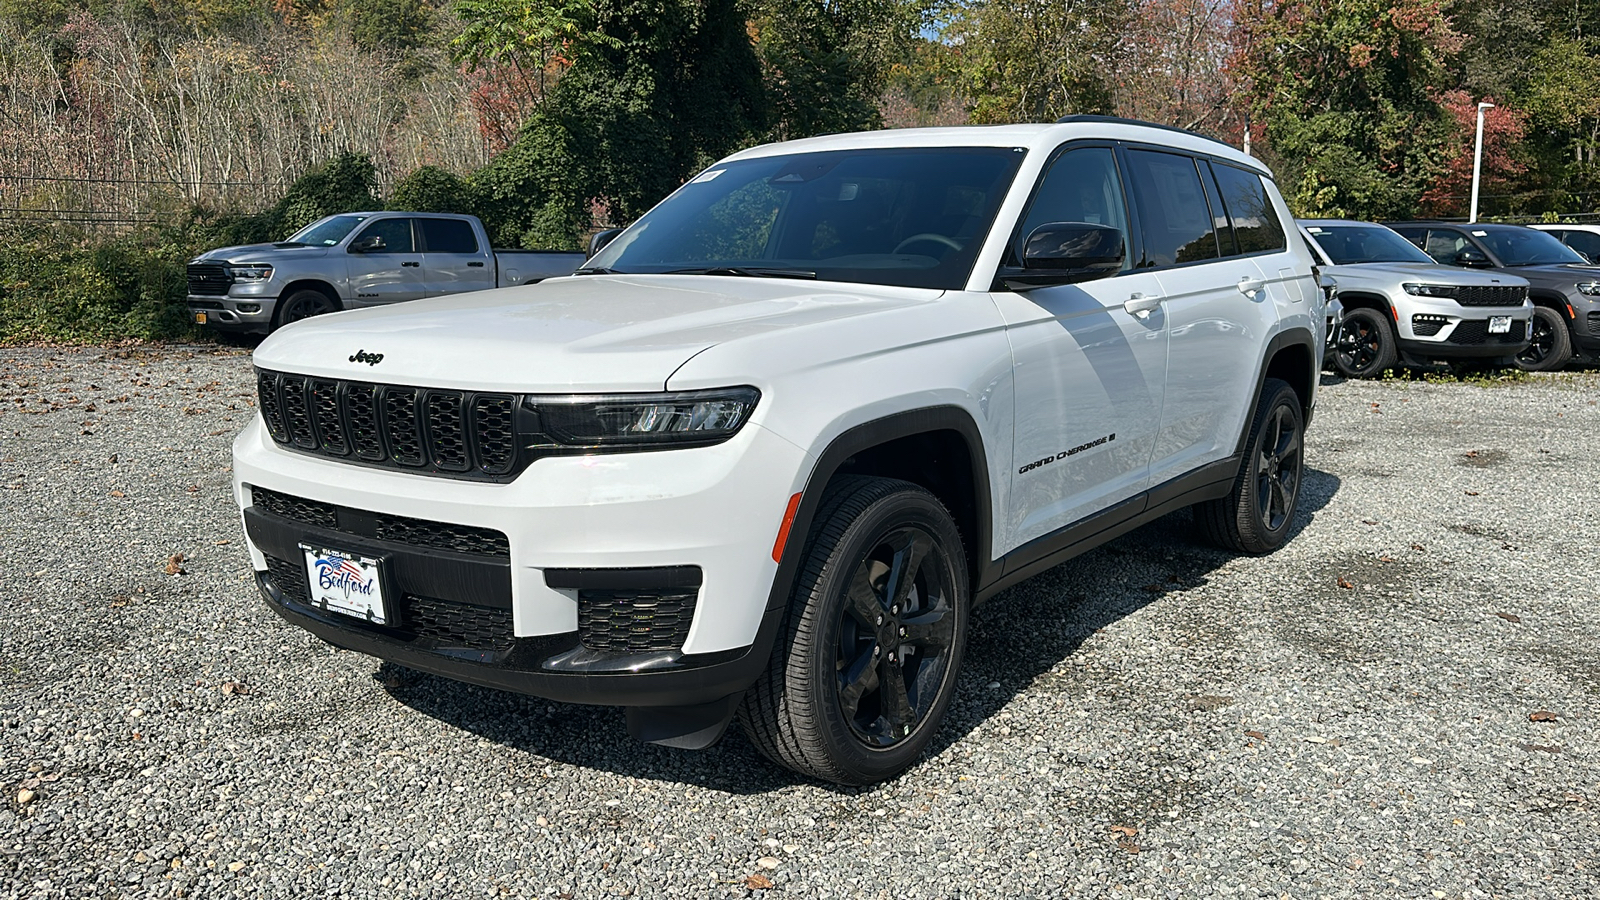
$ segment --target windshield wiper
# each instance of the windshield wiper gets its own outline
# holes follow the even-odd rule
[[[575,269],[572,274],[575,275],[594,275],[617,274],[626,274],[617,270],[611,268],[598,266],[594,267],[585,266]]]
[[[816,279],[818,274],[814,271],[800,269],[751,267],[716,266],[701,268],[691,268],[668,271],[664,274],[720,275],[727,276],[785,278],[802,279]]]

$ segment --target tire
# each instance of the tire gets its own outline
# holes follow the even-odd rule
[[[1376,377],[1395,365],[1397,358],[1396,333],[1385,312],[1369,308],[1356,308],[1346,311],[1339,324],[1339,331],[1334,350],[1334,366],[1340,374],[1352,378]]]
[[[1524,371],[1535,372],[1551,371],[1565,366],[1572,358],[1572,344],[1566,320],[1558,311],[1545,306],[1535,306],[1530,324],[1531,341],[1527,349],[1518,354],[1515,359],[1516,365]]]
[[[280,300],[273,314],[273,329],[314,316],[341,310],[339,302],[321,291],[314,289],[301,289]]]
[[[903,772],[924,752],[939,726],[952,697],[964,649],[970,595],[961,537],[948,511],[931,493],[911,483],[885,478],[843,476],[828,486],[806,545],[784,625],[768,667],[745,697],[738,712],[741,724],[752,744],[771,761],[818,780],[853,785],[871,785]],[[910,579],[895,579],[896,565],[914,560]]]
[[[1271,377],[1265,381],[1246,445],[1246,455],[1229,496],[1197,505],[1195,519],[1212,540],[1229,550],[1254,555],[1269,553],[1281,547],[1286,540],[1294,518],[1304,467],[1304,419],[1299,398],[1288,383]]]

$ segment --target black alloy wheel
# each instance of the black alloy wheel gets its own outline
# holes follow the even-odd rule
[[[1395,332],[1388,317],[1381,311],[1368,308],[1356,308],[1347,311],[1340,322],[1334,357],[1335,367],[1343,376],[1361,378],[1376,376],[1394,365],[1397,358]]]
[[[870,747],[885,748],[906,739],[927,717],[947,676],[956,628],[951,586],[941,564],[929,558],[933,550],[933,537],[921,528],[906,527],[884,536],[858,565],[839,613],[836,690],[840,710],[855,736]]]
[[[313,289],[303,289],[294,292],[279,302],[275,315],[275,327],[279,327],[314,316],[337,311],[342,309],[337,301],[320,291]]]
[[[1516,355],[1515,360],[1517,366],[1525,371],[1536,372],[1553,370],[1564,366],[1571,358],[1571,341],[1565,319],[1558,311],[1542,306],[1535,306],[1530,323],[1530,342],[1527,348]]]
[[[836,477],[825,490],[806,538],[785,621],[766,670],[746,694],[738,713],[751,744],[772,761],[806,775],[840,784],[867,785],[898,775],[916,761],[931,742],[953,696],[965,642],[970,591],[961,535],[948,511],[936,497],[917,485],[895,479],[852,475]]]
[[[1290,385],[1280,379],[1268,378],[1263,385],[1261,399],[1253,416],[1240,469],[1229,495],[1196,505],[1194,514],[1197,525],[1216,543],[1234,551],[1258,555],[1275,551],[1287,541],[1298,502],[1304,467],[1304,419],[1299,397]]]

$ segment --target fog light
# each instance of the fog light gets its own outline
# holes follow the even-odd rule
[[[259,312],[261,308],[260,304],[252,303],[242,303],[237,305],[238,312],[246,314],[254,314]]]

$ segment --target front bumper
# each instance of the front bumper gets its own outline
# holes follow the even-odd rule
[[[1460,360],[1504,359],[1513,357],[1529,344],[1532,304],[1502,307],[1463,307],[1447,300],[1430,300],[1412,297],[1403,307],[1396,324],[1398,348],[1408,364],[1419,365]],[[1509,333],[1489,334],[1490,320],[1497,318],[1511,319]]]
[[[751,684],[764,665],[783,605],[770,603],[776,570],[771,548],[789,497],[810,469],[808,454],[752,422],[726,444],[687,450],[540,459],[509,484],[488,484],[361,467],[285,451],[274,444],[257,418],[235,441],[235,486],[261,591],[276,613],[331,643],[464,681],[566,701],[643,707],[702,703],[739,692]],[[304,572],[299,543],[378,555],[390,560],[397,595],[444,601],[502,629],[493,642],[447,640],[410,630],[375,626],[309,605],[304,590],[284,590],[277,582]],[[680,646],[643,652],[600,651],[580,630],[579,604],[588,600],[571,574],[690,569],[700,572],[691,623]],[[372,525],[382,517],[503,534],[505,549],[496,557],[411,545]],[[252,500],[253,487],[340,508],[339,516],[316,523],[273,514]]]
[[[270,329],[277,300],[272,297],[244,297],[188,295],[186,301],[192,323],[225,331],[256,333],[267,333]]]

